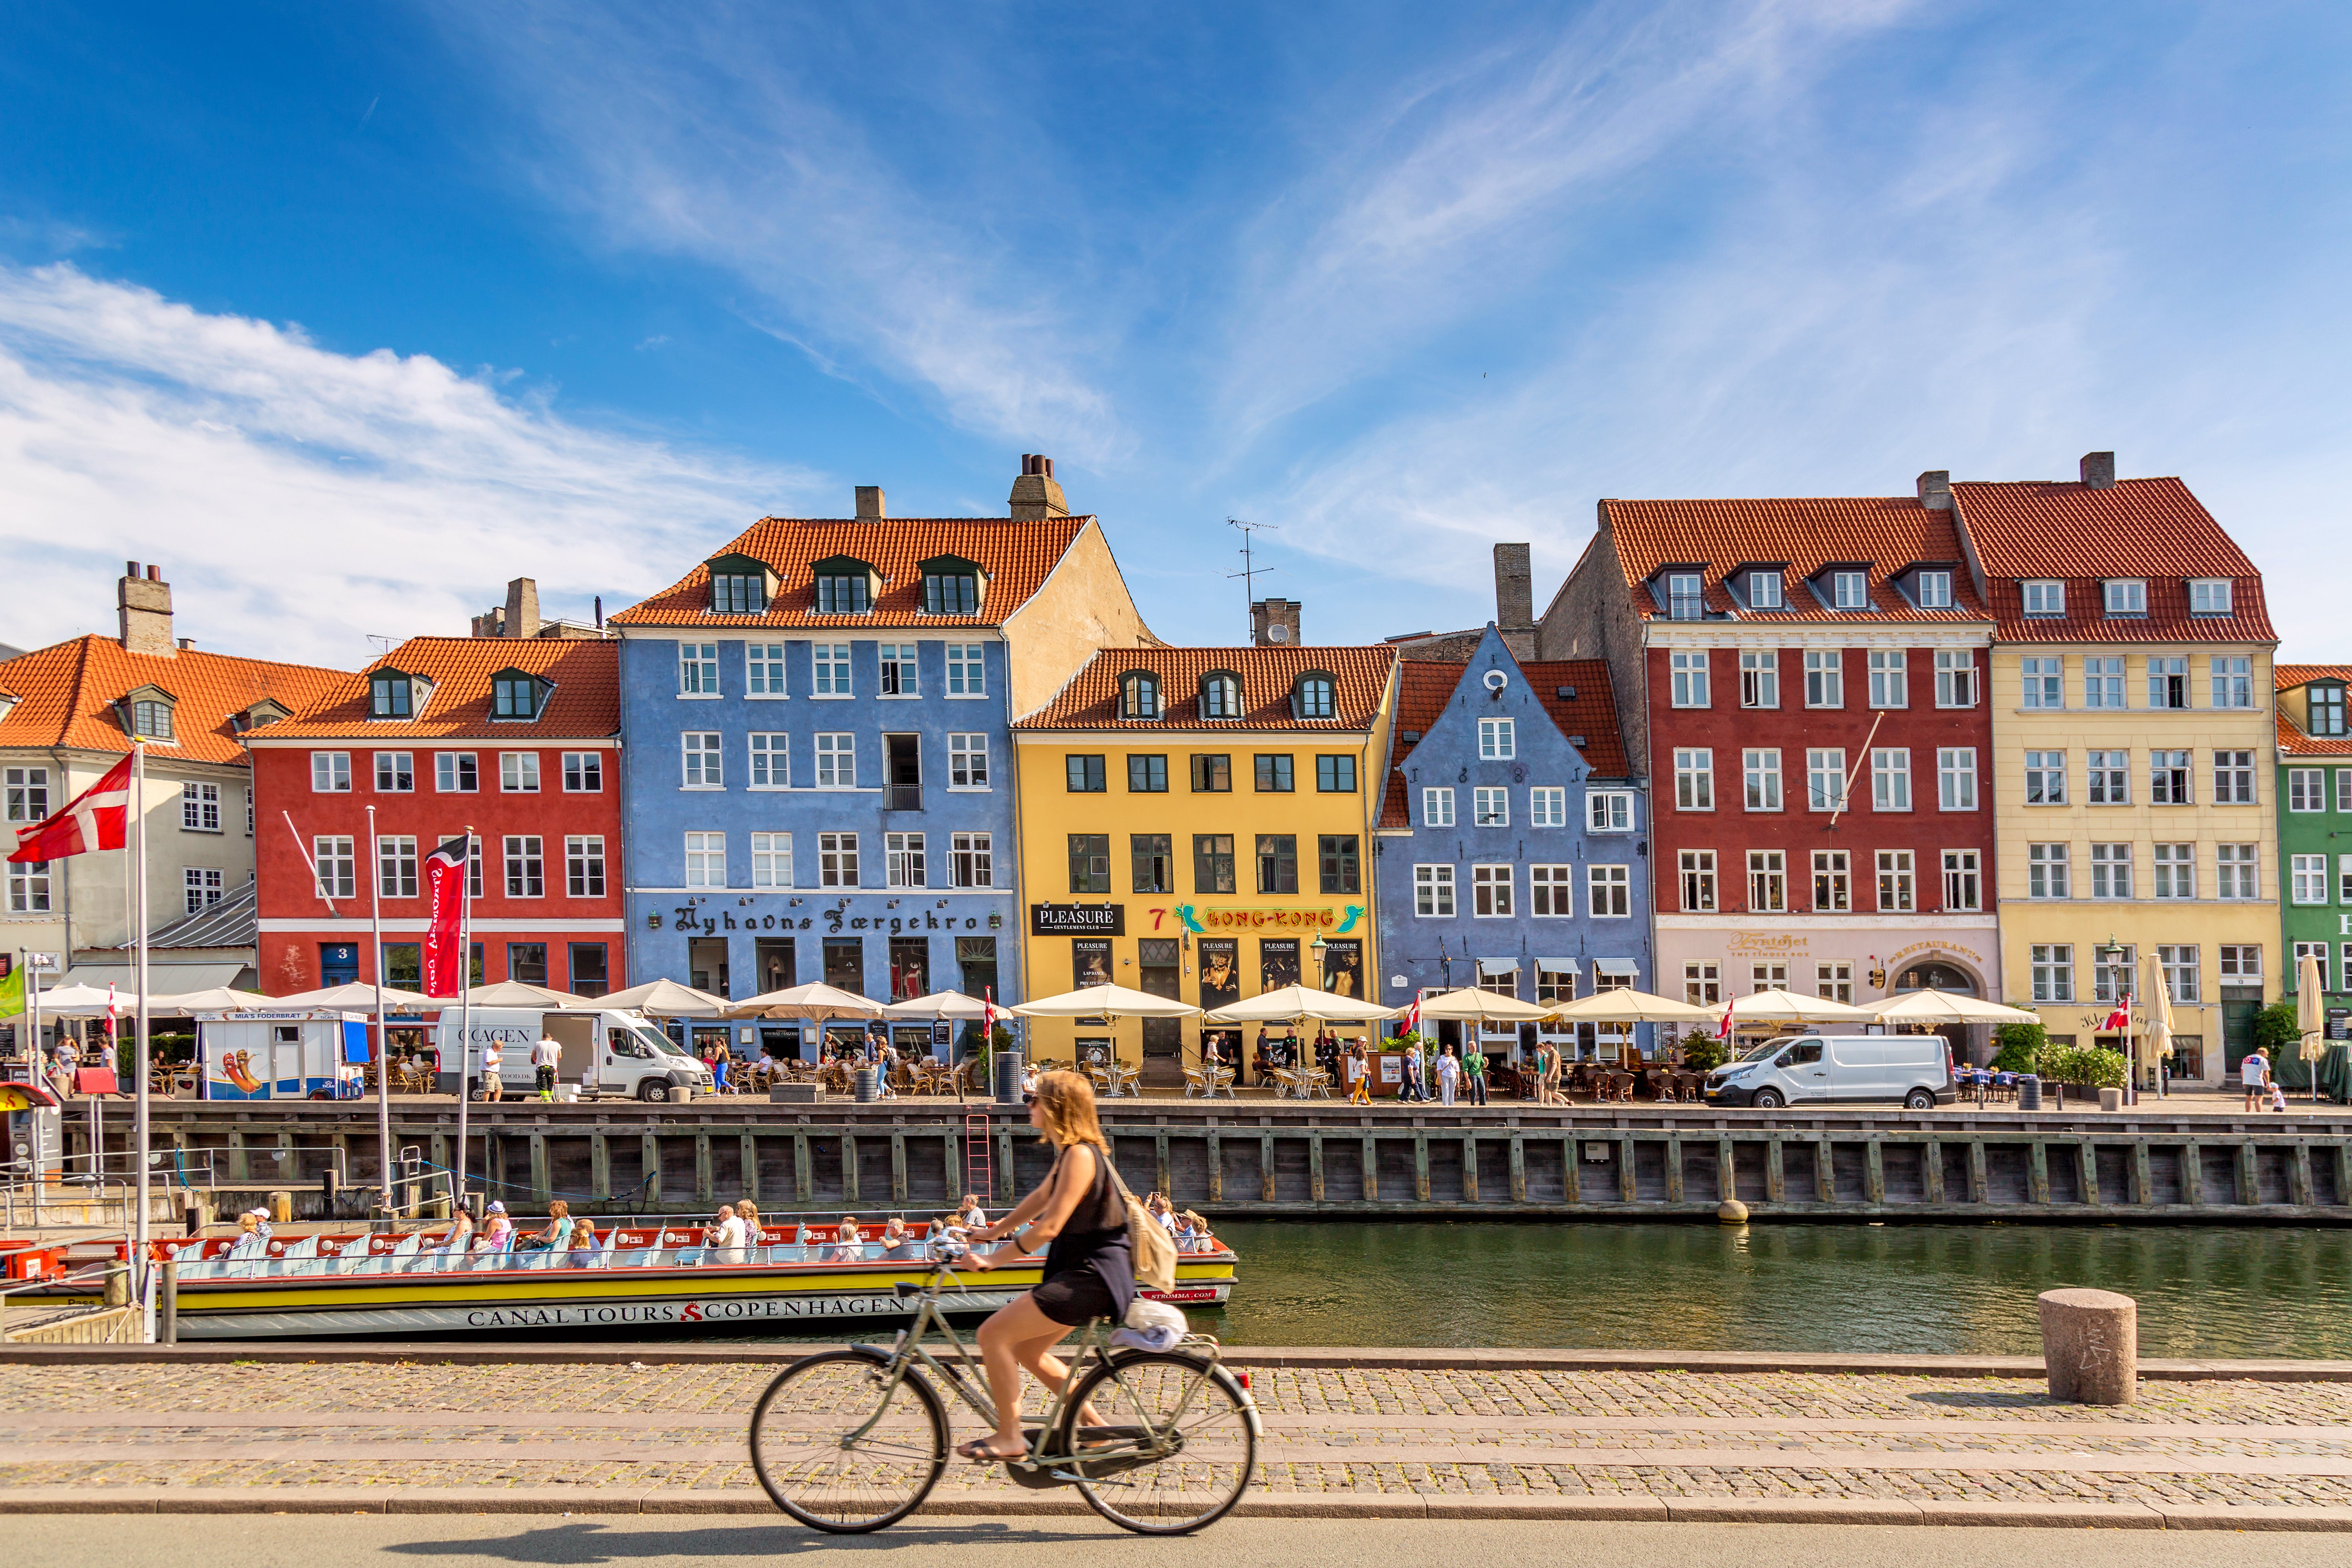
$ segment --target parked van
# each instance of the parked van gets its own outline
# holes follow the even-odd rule
[[[500,1050],[499,1079],[505,1093],[528,1093],[535,1090],[536,1074],[530,1059],[532,1048],[544,1035],[562,1046],[558,1082],[659,1103],[676,1098],[679,1089],[709,1092],[711,1076],[702,1063],[684,1052],[638,1013],[619,1011],[540,1011],[478,1007],[471,1010],[472,1070],[466,1086],[467,1095],[479,1098],[478,1068],[483,1045],[496,1039]],[[460,1009],[446,1006],[440,1015],[436,1042],[445,1073],[460,1071]]]
[[[1940,1035],[1808,1036],[1771,1040],[1710,1074],[1703,1092],[1708,1104],[1776,1109],[1785,1105],[1897,1102],[1911,1110],[1927,1110],[1957,1098],[1949,1079],[1948,1042]]]

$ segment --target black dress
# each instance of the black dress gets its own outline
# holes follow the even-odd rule
[[[1128,1238],[1128,1213],[1104,1150],[1091,1145],[1096,1173],[1090,1188],[1049,1246],[1041,1283],[1030,1294],[1042,1312],[1055,1322],[1075,1327],[1098,1316],[1122,1321],[1135,1291],[1132,1256]],[[1066,1147],[1055,1163],[1069,1153]]]

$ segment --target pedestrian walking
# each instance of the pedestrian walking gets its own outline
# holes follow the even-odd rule
[[[1452,1107],[1455,1102],[1463,1065],[1454,1054],[1454,1047],[1444,1047],[1435,1065],[1440,1101],[1443,1105]]]
[[[2244,1110],[2254,1111],[2263,1109],[2261,1102],[2270,1084],[2271,1067],[2266,1054],[2258,1047],[2243,1058],[2241,1068],[2242,1083],[2244,1089]]]
[[[1489,1065],[1483,1050],[1475,1049],[1465,1052],[1465,1069],[1469,1103],[1479,1106],[1487,1105],[1486,1079]]]

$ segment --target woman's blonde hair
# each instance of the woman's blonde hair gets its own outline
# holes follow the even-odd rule
[[[549,1205],[549,1216],[551,1220],[568,1217],[568,1203],[562,1199],[551,1200]]]
[[[1065,1148],[1078,1142],[1089,1143],[1108,1153],[1107,1141],[1100,1128],[1091,1082],[1075,1071],[1056,1070],[1041,1075],[1034,1091],[1045,1133],[1040,1142]]]

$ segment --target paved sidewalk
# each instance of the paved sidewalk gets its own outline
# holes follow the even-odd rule
[[[1257,1367],[1252,1377],[1267,1428],[1256,1510],[1285,1513],[2053,1522],[2352,1529],[2352,1385],[2326,1382],[2144,1382],[2134,1407],[2054,1405],[2036,1378],[1833,1373]],[[667,1364],[137,1363],[20,1367],[0,1403],[0,1511],[112,1510],[759,1511],[768,1508],[744,1456],[747,1412],[775,1368],[719,1361]],[[1075,1495],[1015,1489],[996,1470],[952,1464],[933,1498],[941,1510],[1010,1513],[1077,1507]]]

